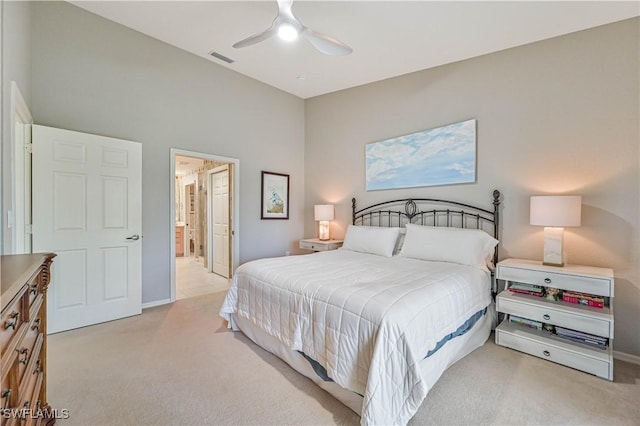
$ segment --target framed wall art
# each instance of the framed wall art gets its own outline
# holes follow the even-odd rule
[[[289,175],[271,172],[262,171],[261,206],[261,219],[289,219]]]
[[[476,182],[476,119],[456,123],[407,135],[367,144],[365,148],[366,168],[366,191],[467,183]]]

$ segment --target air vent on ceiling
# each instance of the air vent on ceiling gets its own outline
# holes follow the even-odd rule
[[[227,57],[215,51],[212,51],[208,53],[210,54],[210,55],[218,59],[230,64],[236,61]]]

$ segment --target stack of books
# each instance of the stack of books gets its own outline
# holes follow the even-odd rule
[[[605,298],[602,296],[593,295],[589,294],[576,292],[566,290],[563,291],[562,300],[569,303],[579,304],[592,307],[601,308],[605,307]]]
[[[511,316],[510,314],[509,319],[510,322],[524,326],[538,330],[541,330],[543,326],[543,323],[538,321],[533,320],[512,315]]]
[[[516,293],[533,295],[535,296],[542,297],[544,294],[544,287],[537,285],[517,282],[514,282],[509,286],[509,290]]]
[[[576,342],[585,344],[596,347],[600,349],[606,349],[608,344],[608,338],[603,337],[582,332],[564,328],[557,326],[555,328],[557,336]]]

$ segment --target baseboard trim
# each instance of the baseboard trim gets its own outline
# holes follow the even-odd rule
[[[640,356],[638,356],[622,352],[617,351],[613,351],[613,357],[616,359],[628,362],[635,364],[640,365]]]
[[[169,298],[167,299],[166,299],[150,302],[142,304],[142,309],[145,309],[159,306],[171,303],[171,299]]]

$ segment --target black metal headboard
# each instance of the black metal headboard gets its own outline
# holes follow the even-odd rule
[[[492,194],[493,210],[455,201],[426,198],[411,198],[382,202],[357,210],[356,199],[352,197],[352,225],[358,225],[382,227],[404,227],[407,223],[411,223],[423,225],[481,229],[491,234],[494,238],[498,239],[500,215],[499,210],[501,193],[495,189]],[[498,246],[496,246],[493,260],[496,265],[498,261]]]

